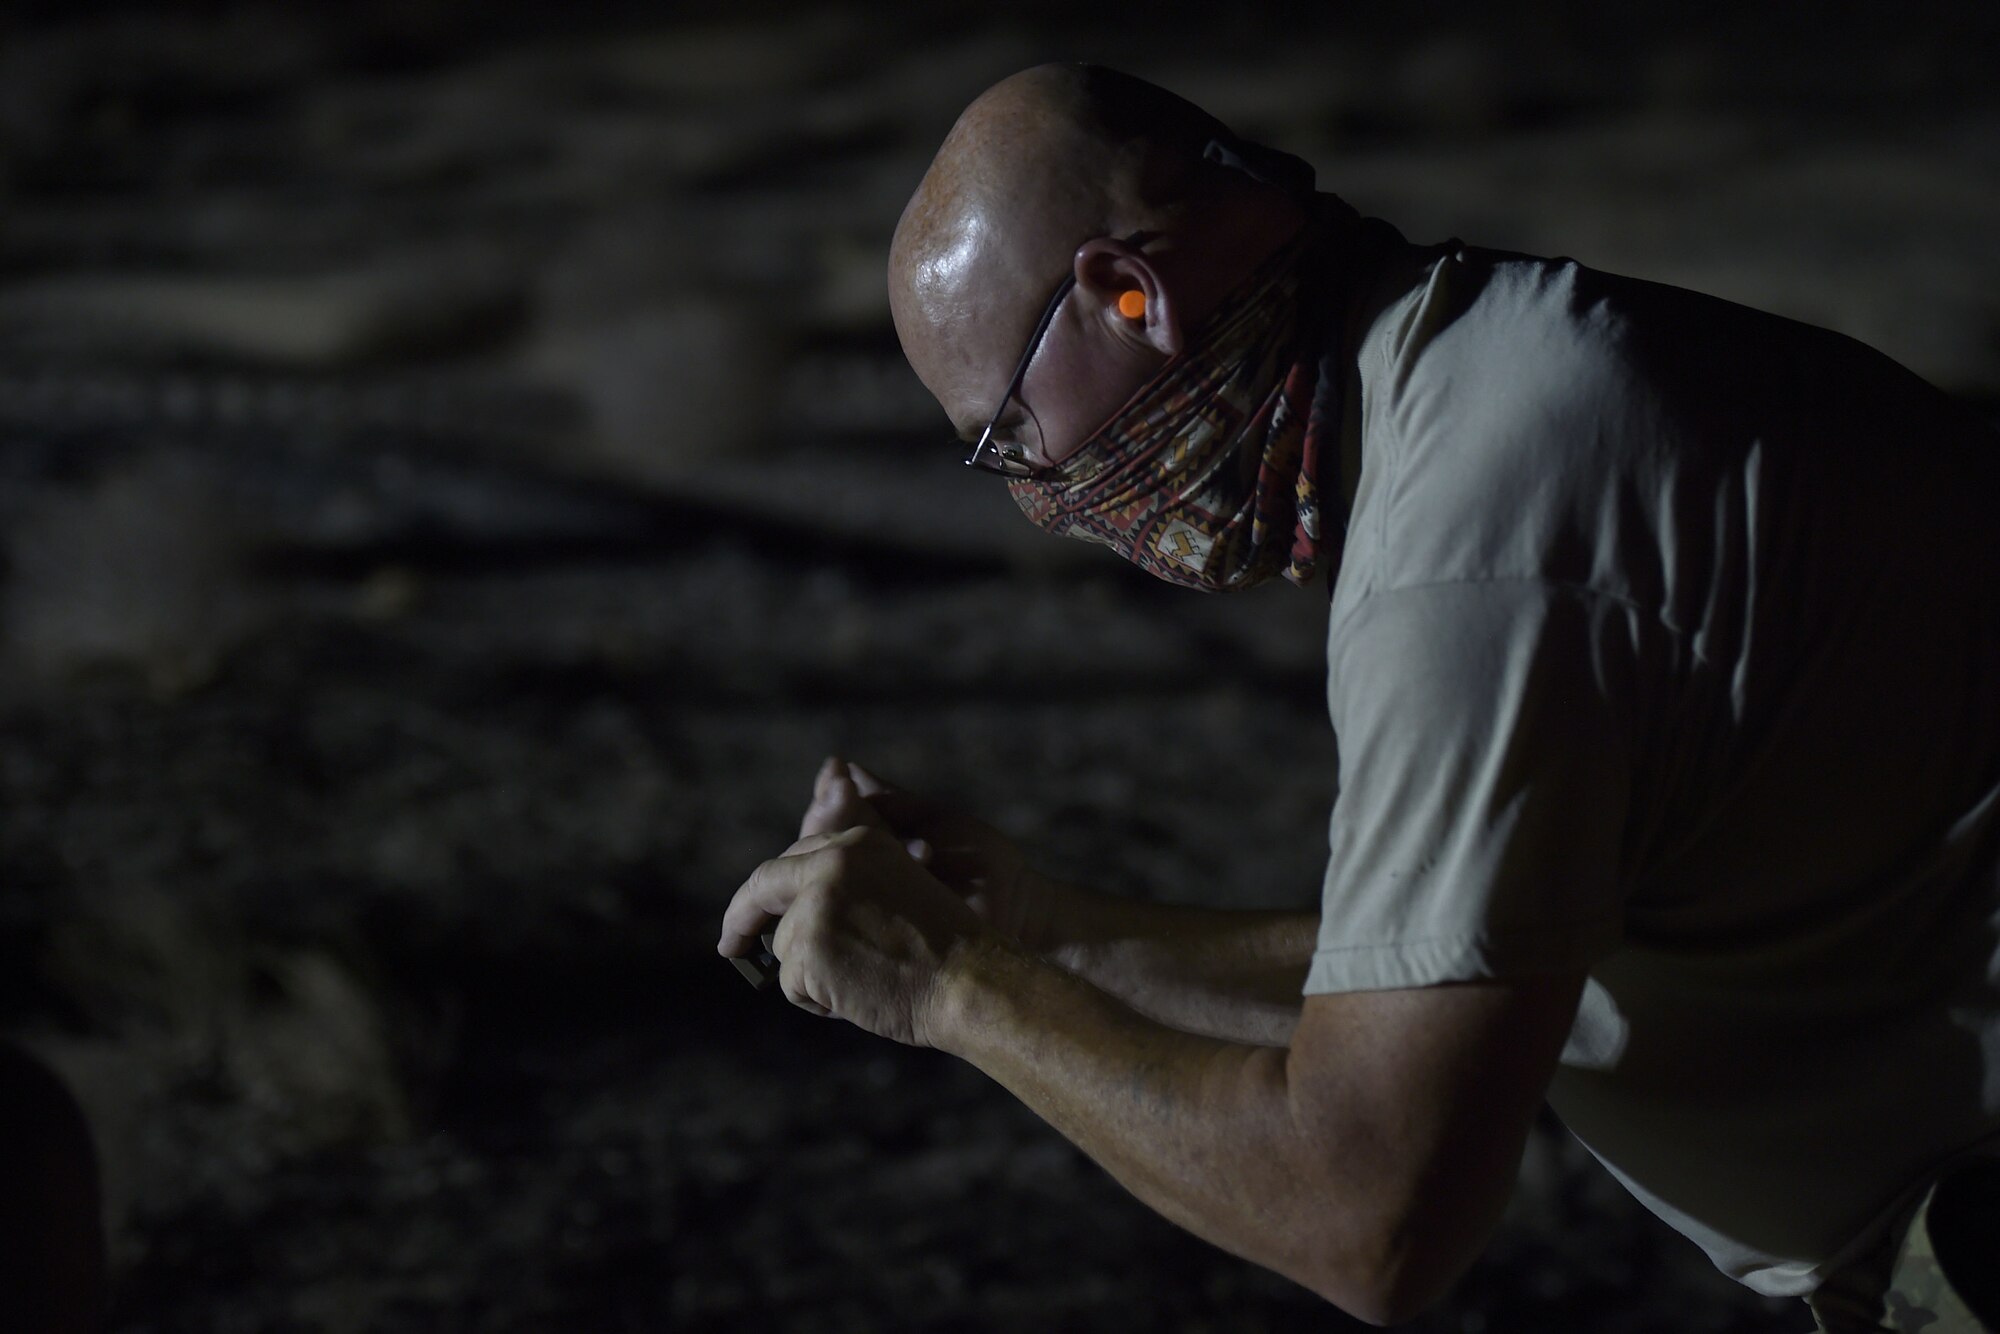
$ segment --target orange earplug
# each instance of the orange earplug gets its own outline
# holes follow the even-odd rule
[[[1138,319],[1144,316],[1146,308],[1146,298],[1143,292],[1137,289],[1131,289],[1122,293],[1117,301],[1120,314],[1131,319]]]

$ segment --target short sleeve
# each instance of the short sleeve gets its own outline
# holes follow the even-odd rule
[[[1409,987],[1583,969],[1618,945],[1621,919],[1621,852],[1631,786],[1638,621],[1629,606],[1597,593],[1530,580],[1443,583],[1371,594],[1330,628],[1328,700],[1341,758],[1341,789],[1332,814],[1320,936],[1304,990],[1313,993]]]

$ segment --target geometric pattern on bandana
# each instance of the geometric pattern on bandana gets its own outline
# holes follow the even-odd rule
[[[1160,579],[1209,592],[1244,588],[1278,573],[1299,585],[1311,580],[1323,546],[1319,477],[1321,443],[1339,428],[1330,392],[1340,379],[1322,355],[1315,321],[1301,321],[1302,270],[1317,228],[1309,226],[1244,280],[1178,354],[1075,452],[1050,469],[1008,483],[1026,517],[1049,532],[1107,545]]]

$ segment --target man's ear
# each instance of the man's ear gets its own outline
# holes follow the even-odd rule
[[[1173,357],[1183,349],[1185,338],[1174,293],[1151,259],[1132,242],[1101,236],[1083,243],[1074,254],[1074,270],[1077,292],[1086,299],[1094,318],[1102,321],[1118,339],[1134,347],[1143,347],[1163,357]]]

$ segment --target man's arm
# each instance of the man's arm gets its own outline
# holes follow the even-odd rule
[[[816,777],[813,796],[800,826],[801,838],[862,825],[894,832],[931,872],[964,894],[984,920],[1031,952],[1048,957],[1148,1016],[1182,1030],[1245,1042],[1283,1045],[1298,1020],[1301,989],[1317,938],[1318,913],[1194,908],[1123,898],[1056,881],[1033,868],[1015,844],[998,830],[946,804],[893,788],[859,765],[829,756]]]
[[[1045,889],[1049,924],[1044,939],[1046,956],[1148,1017],[1184,1031],[1248,1043],[1282,1046],[1289,1041],[1300,1014],[1301,991],[1320,927],[1318,912],[1214,909],[1160,904],[1118,897],[1051,881]]]
[[[1060,968],[992,944],[965,953],[944,972],[930,1040],[979,1066],[1079,1146],[1150,1207],[1214,1244],[1284,1274],[1366,1321],[1386,1324],[1409,1318],[1441,1298],[1482,1247],[1512,1190],[1525,1140],[1573,1017],[1582,979],[1574,976],[1308,997],[1289,1048],[1241,1045],[1181,1032],[1147,1018]]]
[[[1227,1249],[1282,1272],[1368,1320],[1400,1320],[1437,1299],[1483,1244],[1511,1188],[1523,1144],[1575,1012],[1582,976],[1308,997],[1289,1049],[1233,1043],[1177,1030],[1149,1018],[1000,934],[882,827],[859,827],[806,837],[752,873],[725,910],[717,951],[741,957],[771,925],[783,994],[808,1012],[844,1018],[878,1035],[955,1052],[996,1078],[1164,1215]]]

